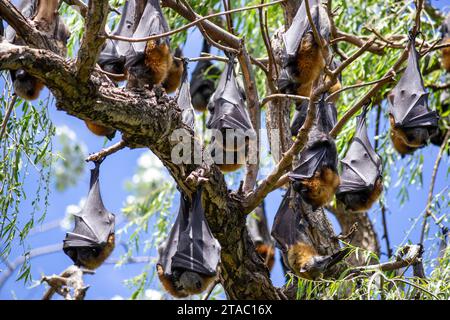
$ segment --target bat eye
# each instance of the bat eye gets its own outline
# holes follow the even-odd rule
[[[196,284],[197,289],[201,289],[201,282],[199,281],[197,281]]]

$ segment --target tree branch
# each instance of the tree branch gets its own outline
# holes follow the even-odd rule
[[[84,32],[76,63],[77,75],[78,79],[82,82],[86,82],[89,78],[96,65],[99,54],[105,41],[105,28],[109,10],[109,2],[106,0],[90,0],[88,6],[88,10],[85,22],[85,32]]]

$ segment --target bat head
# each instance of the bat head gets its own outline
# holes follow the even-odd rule
[[[203,279],[198,273],[189,271],[184,271],[179,278],[179,289],[184,290],[190,293],[191,294],[197,294],[202,292],[203,287],[204,283]]]

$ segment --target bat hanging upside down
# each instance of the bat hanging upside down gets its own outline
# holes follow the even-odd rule
[[[75,265],[83,267],[92,270],[98,268],[109,257],[113,250],[115,245],[115,237],[114,233],[115,225],[115,216],[105,208],[101,197],[99,183],[99,172],[100,162],[97,162],[94,169],[91,172],[90,190],[85,204],[80,213],[74,215],[75,225],[72,232],[68,232],[64,241],[63,248],[64,252],[71,258]]]
[[[299,165],[288,175],[292,182],[293,188],[296,192],[300,193],[303,199],[315,208],[322,206],[330,201],[334,195],[340,181],[337,171],[337,152],[335,143],[329,134],[335,123],[337,114],[334,104],[330,103],[325,103],[323,95],[321,99],[317,104],[317,112],[315,120],[309,136],[307,144],[300,154]],[[298,109],[291,126],[292,135],[296,135],[306,117],[307,108],[308,102],[297,105]]]
[[[192,201],[181,193],[180,206],[177,218],[167,238],[158,248],[159,258],[156,267],[159,279],[165,290],[174,297],[181,298],[200,293],[207,289],[210,284],[216,279],[219,260],[220,260],[220,246],[217,240],[213,236],[210,230],[204,215],[204,210],[201,203],[201,196],[202,190],[200,187],[192,196]]]
[[[389,110],[389,114],[391,129],[390,135],[394,148],[402,155],[413,153],[416,149],[424,147],[427,143],[431,135],[434,134],[438,127],[438,116],[436,111],[430,111],[428,107],[428,94],[425,90],[422,77],[419,66],[418,54],[415,47],[415,38],[410,34],[409,52],[406,70],[397,84],[388,96]]]

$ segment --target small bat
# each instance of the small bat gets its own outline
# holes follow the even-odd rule
[[[304,96],[309,96],[313,83],[318,77],[325,66],[325,60],[328,55],[328,49],[322,51],[319,44],[315,40],[313,35],[312,28],[307,17],[306,5],[304,0],[301,4],[288,30],[282,36],[284,47],[283,53],[281,58],[282,62],[282,70],[278,81],[280,92],[285,93],[296,94]],[[322,44],[325,48],[329,42],[330,30],[330,22],[326,12],[319,2],[319,0],[308,0],[310,5],[310,11],[314,24],[322,39]]]
[[[188,80],[187,63],[187,59],[183,62],[184,64],[181,85],[177,94],[177,101],[178,105],[182,111],[182,118],[184,123],[193,129],[195,125],[195,119],[194,110],[191,102],[190,89],[190,85]]]
[[[343,259],[348,252],[345,248],[331,255],[320,255],[314,247],[311,241],[311,236],[308,230],[308,224],[305,218],[303,217],[302,206],[297,204],[299,210],[295,210],[292,202],[297,201],[301,201],[298,194],[294,192],[289,188],[283,198],[279,208],[275,216],[271,233],[276,242],[276,246],[281,250],[284,266],[300,277],[308,279],[315,279],[322,275],[329,268]]]
[[[65,56],[67,52],[67,41],[71,34],[61,18],[58,14],[58,10],[59,0],[42,1],[34,0],[24,0],[19,3],[18,9],[24,17],[32,19],[37,29],[45,34],[51,39],[55,40],[57,45],[57,54]],[[44,87],[44,83],[40,80],[32,76],[23,69],[19,69],[10,71],[15,93],[22,98],[28,100],[34,100],[38,98],[41,91]],[[25,45],[24,41],[17,36],[16,32],[12,27],[8,26],[6,33],[6,38],[9,42],[20,45]]]
[[[330,102],[325,103],[324,94],[317,104],[317,114],[312,128],[309,134],[309,138],[307,144],[301,152],[298,166],[288,175],[292,182],[294,190],[300,193],[305,201],[309,203],[315,208],[322,206],[331,200],[339,184],[339,177],[337,171],[337,152],[334,140],[330,137],[329,133],[336,122],[336,112],[334,104]],[[301,112],[307,112],[307,107],[303,106]]]
[[[275,253],[273,241],[271,237],[270,232],[268,227],[268,223],[265,210],[265,206],[264,202],[256,208],[254,212],[256,216],[250,215],[247,216],[246,224],[249,234],[256,247],[256,250],[261,256],[270,270],[273,268],[274,263],[275,259],[274,260]]]
[[[436,111],[430,111],[428,107],[428,93],[425,89],[419,67],[418,58],[418,54],[415,47],[415,38],[410,35],[409,52],[406,70],[397,84],[388,96],[389,108],[388,106],[391,128],[390,136],[395,149],[402,155],[412,153],[417,149],[425,146],[430,135],[434,133],[438,125],[438,117]]]
[[[208,286],[217,277],[217,269],[220,258],[220,246],[217,240],[213,236],[210,230],[204,215],[204,210],[201,203],[201,195],[202,191],[200,187],[192,196],[192,201],[188,200],[182,193],[180,200],[180,207],[176,221],[172,228],[166,241],[161,244],[158,249],[159,255],[159,259],[157,263],[157,272],[160,280],[164,288],[172,295],[179,298],[185,297],[203,292]]]
[[[99,172],[100,162],[95,162],[95,168],[91,170],[90,188],[86,202],[80,213],[74,215],[75,225],[72,232],[67,232],[63,245],[64,252],[73,260],[74,264],[92,270],[97,268],[107,259],[114,249],[115,243],[114,228],[115,230],[115,215],[109,212],[104,206],[100,192],[99,181]]]
[[[221,76],[216,90],[210,100],[208,105],[208,109],[211,114],[206,124],[207,129],[213,129],[221,133],[222,139],[217,139],[213,137],[213,144],[214,148],[211,153],[212,157],[217,159],[216,163],[223,172],[236,170],[244,164],[248,145],[248,138],[254,137],[255,133],[246,107],[244,95],[237,82],[234,72],[234,57],[229,56],[229,62]],[[219,154],[222,153],[223,159]]]
[[[345,157],[341,162],[342,165],[341,182],[336,193],[337,199],[345,205],[346,210],[353,212],[363,212],[368,210],[378,198],[383,190],[382,177],[382,162],[380,156],[376,153],[371,144],[367,135],[366,119],[367,109],[367,105],[357,122],[356,132],[351,142]]]
[[[184,64],[182,58],[182,51],[178,46],[175,51],[173,60],[171,66],[165,79],[162,84],[165,89],[167,93],[171,93],[175,91],[179,87],[181,82],[184,69]]]
[[[127,55],[131,50],[131,43],[112,39],[107,39],[104,47],[99,56],[98,62],[101,68],[107,72],[119,75],[123,75],[123,77],[115,77],[114,81],[122,81],[126,80],[125,60]],[[117,36],[128,37],[132,37],[137,25],[136,17],[137,13],[136,2],[135,0],[130,0],[125,2],[122,12],[121,18],[117,27],[112,34]]]
[[[219,78],[221,71],[208,60],[202,60],[197,63],[195,68],[192,73],[192,76],[190,86],[192,101],[194,109],[198,111],[205,111],[209,102],[210,98],[214,92],[215,88],[215,78]],[[210,51],[210,46],[204,38],[202,52],[209,53]]]
[[[165,80],[172,65],[172,56],[170,50],[168,37],[164,37],[153,40],[145,42],[132,42],[130,53],[127,55],[125,67],[128,72],[128,86],[132,88],[142,88],[147,85],[151,87],[161,83]],[[154,35],[159,35],[169,31],[169,28],[160,6],[159,0],[148,0],[138,26],[133,34],[133,38],[141,38]]]
[[[442,44],[446,44],[450,43],[450,14],[448,14],[441,28],[441,34],[443,39]],[[450,47],[447,47],[442,49],[442,64],[444,68],[447,72],[450,72]]]

